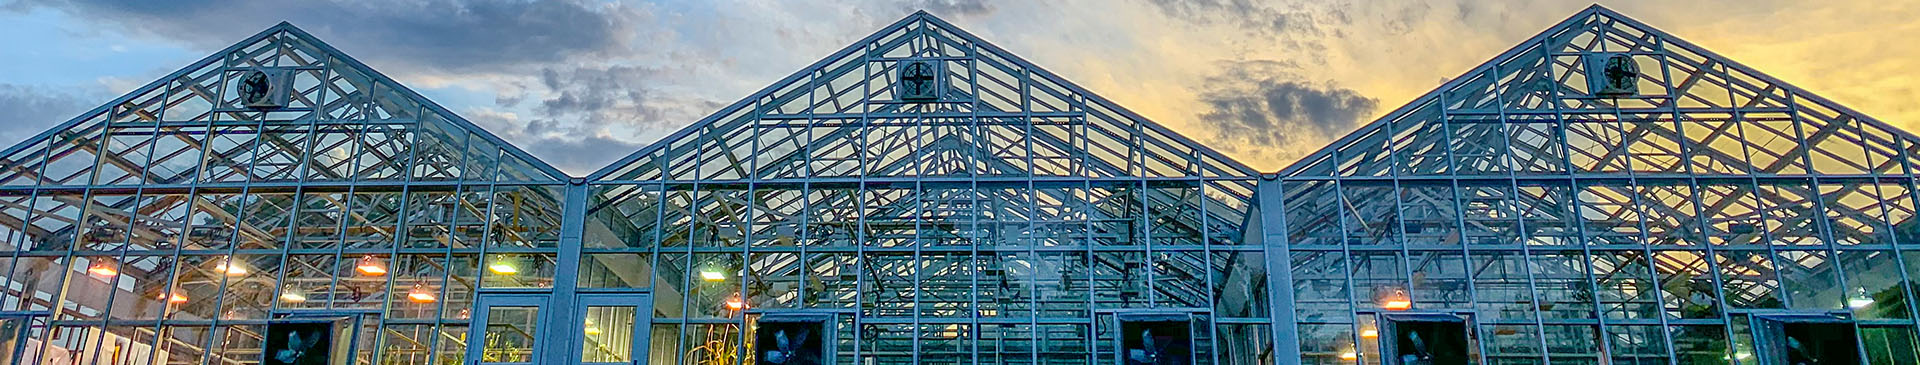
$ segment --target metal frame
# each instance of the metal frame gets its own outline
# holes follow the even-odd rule
[[[1334,348],[1355,342],[1352,313],[1380,310],[1373,299],[1356,291],[1396,287],[1408,292],[1417,309],[1478,311],[1481,334],[1514,333],[1482,338],[1482,356],[1544,361],[1711,361],[1734,356],[1730,338],[1751,335],[1735,325],[1746,315],[1781,308],[1874,313],[1872,322],[1911,338],[1913,309],[1902,258],[1915,212],[1913,162],[1920,139],[1596,4],[1281,171],[1279,178],[1262,181],[1263,215],[1269,245],[1278,242],[1293,259],[1289,280],[1308,291],[1295,293],[1297,333],[1305,348]],[[1597,52],[1630,54],[1640,62],[1640,96],[1615,98],[1587,96],[1580,57]],[[1305,353],[1302,361],[1338,363],[1333,353]],[[1846,308],[1860,289],[1873,296],[1860,308]],[[1345,291],[1331,291],[1315,285],[1332,284]]]
[[[512,294],[484,294],[477,297],[474,304],[473,323],[467,337],[470,341],[484,341],[487,330],[487,324],[492,314],[490,309],[496,307],[524,307],[537,308],[539,315],[530,336],[534,342],[530,347],[533,351],[528,362],[486,362],[482,354],[485,350],[485,346],[468,346],[464,347],[466,363],[475,365],[486,364],[537,364],[545,362],[545,358],[555,357],[554,352],[563,352],[562,357],[572,352],[562,350],[554,343],[567,343],[563,337],[544,336],[564,325],[567,330],[573,327],[568,323],[557,323],[548,319],[555,317],[548,312],[556,312],[553,307],[546,306],[550,295],[530,293],[514,293]]]
[[[479,261],[494,254],[525,255],[543,263],[558,262],[565,175],[291,25],[284,22],[0,153],[0,238],[7,260],[0,267],[16,285],[5,296],[20,304],[0,310],[45,312],[57,319],[35,336],[75,339],[64,347],[78,349],[105,346],[103,332],[122,338],[162,338],[159,351],[175,361],[258,356],[237,350],[259,341],[258,329],[279,315],[319,312],[357,312],[368,325],[355,333],[377,337],[373,347],[357,352],[358,361],[426,362],[435,357],[457,360],[463,351],[444,351],[463,340],[471,296],[480,289],[529,283],[483,283]],[[296,78],[285,108],[261,109],[238,105],[230,76],[259,67],[286,69]],[[371,254],[390,264],[391,276],[354,276],[353,261]],[[404,300],[410,286],[420,284],[439,300],[424,304]],[[87,266],[102,262],[119,270],[113,275],[89,274]],[[223,270],[221,263],[231,263],[242,270]]]
[[[772,322],[781,323],[815,323],[828,330],[820,334],[822,343],[822,354],[829,359],[826,363],[833,363],[833,359],[839,359],[839,341],[837,328],[842,313],[830,311],[810,310],[777,310],[775,311],[749,311],[747,315],[756,317],[753,321],[754,327],[758,328],[760,323]],[[758,341],[756,339],[746,341]],[[758,357],[757,353],[753,356]]]
[[[650,292],[622,292],[620,293],[582,293],[576,295],[575,313],[585,314],[588,307],[633,307],[635,311],[634,325],[631,343],[630,364],[645,364],[649,354],[646,350],[650,344],[651,327],[649,320],[652,300]],[[569,358],[585,364],[585,346],[571,346]],[[571,324],[566,324],[553,333],[572,333],[567,336],[577,343],[585,340],[586,332],[560,332],[571,328]]]
[[[0,152],[0,269],[8,277],[0,312],[47,315],[33,335],[74,348],[102,348],[106,336],[164,338],[156,352],[196,362],[232,363],[275,316],[322,311],[357,313],[375,347],[356,351],[354,361],[462,363],[478,296],[532,296],[547,308],[576,308],[584,296],[616,292],[649,295],[647,334],[672,332],[675,359],[696,343],[740,360],[750,315],[786,310],[831,313],[842,361],[1065,362],[1105,362],[1117,316],[1130,311],[1191,310],[1205,319],[1207,362],[1335,362],[1339,340],[1352,344],[1357,313],[1379,310],[1365,290],[1398,287],[1419,310],[1471,310],[1480,333],[1524,333],[1523,338],[1482,336],[1482,357],[1668,362],[1727,348],[1750,317],[1781,309],[1853,311],[1864,328],[1915,338],[1906,260],[1916,226],[1920,138],[1595,5],[1276,174],[1263,175],[925,12],[915,13],[584,178],[572,178],[285,22]],[[1625,53],[1640,62],[1642,97],[1588,96],[1579,56],[1596,52]],[[262,110],[235,104],[234,75],[258,67],[285,68],[296,80],[286,108]],[[901,60],[937,61],[941,99],[901,101],[893,90]],[[578,361],[578,335],[544,339],[537,363]],[[389,275],[355,274],[353,264],[364,255],[381,259]],[[549,327],[578,324],[574,311],[548,310],[539,319]],[[414,285],[433,300],[407,301]]]
[[[582,251],[651,253],[658,325],[681,328],[682,349],[716,340],[741,346],[731,330],[746,326],[742,313],[713,308],[730,294],[753,298],[753,308],[858,309],[843,317],[841,362],[918,360],[994,363],[1003,356],[1028,357],[1022,361],[1108,361],[1113,355],[1099,351],[1113,310],[1136,308],[1204,308],[1209,325],[1196,340],[1223,352],[1199,354],[1208,361],[1250,362],[1268,350],[1262,341],[1227,342],[1266,335],[1276,304],[1266,300],[1266,247],[1243,241],[1242,222],[1253,205],[1253,170],[1132,113],[924,12],[914,14],[586,178],[593,195],[584,242],[615,242],[621,246]],[[945,90],[937,101],[900,101],[891,90],[902,60],[940,60]],[[712,282],[695,275],[704,270],[726,273]],[[732,361],[705,358],[683,362]]]

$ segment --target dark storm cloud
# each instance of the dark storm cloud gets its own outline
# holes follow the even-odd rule
[[[550,119],[539,119],[523,122],[515,115],[476,108],[466,110],[460,113],[470,121],[561,170],[574,176],[583,176],[607,165],[641,148],[646,144],[611,137],[604,124],[561,122]]]
[[[1362,122],[1379,106],[1379,99],[1364,96],[1353,90],[1328,83],[1317,84],[1301,80],[1285,70],[1290,66],[1272,62],[1227,62],[1220,75],[1210,78],[1208,85],[1200,90],[1200,100],[1207,110],[1199,115],[1198,120],[1211,129],[1213,139],[1229,150],[1246,151],[1287,148],[1291,145],[1305,143],[1323,143],[1349,131]]]
[[[551,92],[532,107],[542,118],[557,120],[576,120],[593,123],[652,125],[662,123],[686,123],[718,109],[722,103],[701,98],[660,91],[655,87],[666,72],[679,72],[660,68],[618,65],[604,67],[584,66],[561,68],[546,68],[541,71],[539,79],[540,85]]]
[[[417,67],[449,71],[490,70],[498,66],[561,61],[571,56],[622,49],[632,32],[627,26],[638,14],[623,5],[587,0],[521,1],[487,0],[415,0],[393,1],[363,0],[281,1],[230,0],[192,1],[57,0],[27,0],[8,7],[16,10],[47,6],[93,21],[137,32],[185,41],[203,47],[222,47],[285,19],[354,54]]]
[[[60,91],[44,87],[35,87],[7,84],[0,84],[0,126],[6,126],[0,129],[0,148],[10,147],[51,127],[77,116],[95,106],[87,96]]]

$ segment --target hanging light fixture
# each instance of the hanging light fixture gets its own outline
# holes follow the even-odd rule
[[[488,269],[495,274],[506,275],[512,275],[518,273],[518,269],[513,265],[513,261],[511,257],[503,255],[496,257],[494,261],[488,265]]]
[[[228,276],[244,276],[250,272],[243,264],[235,262],[234,263],[231,257],[221,260],[220,263],[216,265],[215,270],[223,273]]]
[[[1370,328],[1365,328],[1361,331],[1360,336],[1364,338],[1378,338],[1378,331],[1374,328],[1368,327]]]
[[[156,300],[163,300],[175,304],[184,303],[188,301],[188,297],[175,291],[168,293],[162,293],[156,297]]]
[[[1863,287],[1861,288],[1856,288],[1856,292],[1854,296],[1850,297],[1847,302],[1850,309],[1863,309],[1871,306],[1876,302],[1867,293]]]
[[[283,301],[289,303],[303,303],[309,299],[295,286],[289,285],[288,287],[284,288],[282,294],[278,297]]]
[[[355,268],[360,274],[367,276],[381,276],[387,274],[387,268],[381,259],[373,255],[366,255],[357,261]]]
[[[747,306],[745,302],[736,294],[736,295],[729,297],[724,303],[728,309],[735,311],[739,311],[745,309]]]
[[[98,276],[111,277],[118,275],[117,267],[110,258],[101,257],[89,260],[93,262],[89,265],[88,272]]]
[[[1358,359],[1357,353],[1350,351],[1344,352],[1339,355],[1339,359],[1347,361],[1353,361]]]
[[[717,282],[726,280],[726,275],[719,270],[711,269],[701,270],[700,275],[704,281],[713,282]]]
[[[598,335],[602,334],[602,330],[599,328],[597,326],[593,320],[589,318],[585,322],[585,334],[590,335]]]
[[[416,283],[409,292],[407,297],[411,301],[417,303],[431,303],[436,301],[437,297],[434,293],[430,291],[424,283]]]
[[[1392,294],[1383,299],[1382,304],[1382,309],[1395,310],[1405,310],[1410,309],[1412,304],[1409,298],[1403,289],[1395,289]]]

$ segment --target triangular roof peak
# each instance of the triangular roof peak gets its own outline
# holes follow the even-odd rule
[[[112,185],[279,181],[566,181],[568,176],[293,25],[284,21],[29,139],[0,152],[0,185]],[[260,85],[271,85],[253,101],[242,102],[243,79],[251,79],[256,71],[265,76]]]
[[[789,178],[974,176],[1190,177],[1253,176],[1254,170],[1121,107],[921,9],[844,48],[587,177],[599,181],[784,179]],[[927,94],[907,95],[900,84],[926,85]],[[904,64],[924,73],[903,78]]]
[[[1913,135],[1782,81],[1596,3],[1420,97],[1280,171],[1284,177],[1583,174],[1671,175],[1873,175],[1908,174],[1920,143]],[[1617,88],[1588,82],[1618,77],[1608,73],[1624,74]]]

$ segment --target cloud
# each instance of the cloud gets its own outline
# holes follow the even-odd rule
[[[725,104],[700,97],[665,91],[653,85],[664,81],[670,71],[662,68],[622,65],[604,66],[579,66],[560,68],[545,68],[540,72],[539,83],[549,92],[532,107],[543,119],[576,122],[580,124],[624,124],[655,127],[677,126],[697,119],[718,109]]]
[[[4,84],[0,84],[0,125],[7,126],[0,129],[0,146],[11,146],[58,124],[77,116],[95,106],[95,100],[89,100],[87,94],[67,92],[45,87]]]
[[[527,151],[531,154],[573,176],[584,176],[600,169],[647,145],[643,143],[636,143],[603,135],[591,135],[582,138],[544,137],[529,140],[522,139]]]
[[[522,121],[520,115],[491,108],[477,107],[463,110],[458,113],[470,121],[572,176],[584,176],[642,148],[645,144],[616,138],[602,125],[578,123],[563,123],[548,119],[544,120]]]
[[[497,70],[506,66],[561,61],[577,55],[612,52],[625,48],[634,31],[629,26],[643,16],[637,9],[618,4],[587,0],[515,1],[408,0],[404,1],[350,0],[288,1],[217,0],[203,1],[26,0],[12,6],[13,11],[41,6],[59,9],[87,19],[142,34],[183,41],[205,48],[220,48],[285,19],[335,44],[358,51],[358,55],[415,67],[445,71]]]
[[[937,16],[980,15],[988,14],[994,12],[994,7],[985,0],[907,0],[900,4],[910,10],[925,10]]]
[[[1321,34],[1324,24],[1351,24],[1351,19],[1341,8],[1331,7],[1312,9],[1302,5],[1250,0],[1146,0],[1166,15],[1201,25],[1229,25],[1241,27],[1250,33],[1266,35],[1279,35],[1291,33]]]
[[[1213,146],[1245,156],[1267,159],[1281,158],[1290,159],[1312,151],[1303,149],[1321,145],[1351,130],[1367,119],[1380,105],[1379,100],[1331,83],[1315,83],[1304,81],[1289,70],[1295,68],[1291,64],[1269,61],[1225,61],[1220,74],[1208,78],[1209,82],[1197,92],[1202,111],[1196,118],[1209,133]]]

